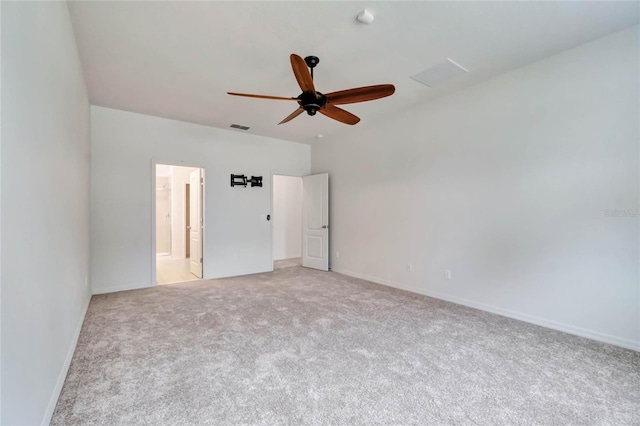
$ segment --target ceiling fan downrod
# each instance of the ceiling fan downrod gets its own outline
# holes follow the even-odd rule
[[[314,75],[314,71],[313,71],[315,67],[319,62],[319,58],[315,56],[306,56],[304,60],[307,66],[310,68],[310,72],[312,80],[313,80]]]
[[[301,102],[301,105],[308,115],[313,116],[326,104],[326,97],[321,93],[316,91],[316,94],[310,93],[306,93],[301,94],[299,98]],[[319,64],[319,58],[315,56],[307,56],[304,60],[306,64],[310,69],[311,80],[313,80],[314,76],[314,68]]]

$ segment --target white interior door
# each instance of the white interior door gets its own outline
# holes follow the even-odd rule
[[[198,169],[190,173],[190,205],[189,209],[190,219],[189,239],[190,261],[190,272],[199,278],[203,277],[203,260],[202,247],[203,231],[202,208],[203,191],[202,170]]]
[[[303,231],[303,251],[302,256],[303,266],[320,270],[328,271],[329,246],[328,237],[328,173],[313,175],[303,177],[303,215],[302,219]]]

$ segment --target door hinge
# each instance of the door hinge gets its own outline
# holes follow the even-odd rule
[[[200,261],[200,263],[203,263],[203,259],[201,256]]]

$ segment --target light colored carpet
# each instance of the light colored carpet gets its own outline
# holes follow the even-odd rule
[[[330,273],[297,267],[282,268],[270,273],[226,279],[159,286],[155,288],[93,297],[70,369],[53,418],[53,425],[96,424],[121,425],[251,424],[266,425],[360,425],[383,424],[422,425],[446,424],[493,425],[541,424],[545,425],[640,424],[640,354],[472,309]]]

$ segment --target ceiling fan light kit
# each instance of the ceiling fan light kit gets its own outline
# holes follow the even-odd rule
[[[234,92],[226,92],[230,95],[264,99],[297,101],[300,107],[279,123],[280,124],[288,122],[305,112],[310,116],[314,116],[318,112],[328,117],[346,124],[353,125],[359,122],[360,118],[335,105],[363,102],[378,99],[392,95],[395,91],[395,87],[390,84],[375,85],[350,89],[324,94],[316,90],[313,81],[314,68],[319,64],[319,58],[315,56],[308,56],[304,59],[294,53],[290,57],[292,69],[302,93],[297,97],[281,97],[240,93]]]

